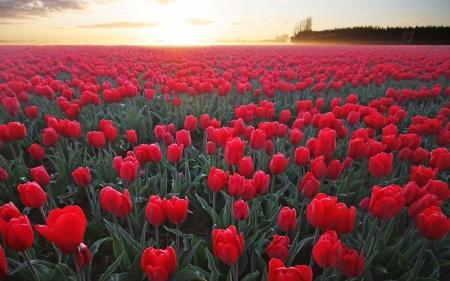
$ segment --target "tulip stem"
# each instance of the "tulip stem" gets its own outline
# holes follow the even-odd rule
[[[53,204],[53,208],[51,209],[56,208],[57,208],[57,206],[56,202],[55,202],[51,192],[50,184],[49,184],[43,188],[47,189],[48,196],[49,196],[51,208],[52,206]]]
[[[131,238],[134,240],[135,240],[134,235],[134,234],[132,226],[131,221],[128,215],[126,217],[130,233]]]
[[[320,228],[316,228],[315,233],[313,244],[313,249],[315,245],[316,244],[319,237]],[[312,252],[311,254],[309,266],[311,268],[312,268],[314,264],[314,260]]]
[[[75,248],[73,255],[72,253],[73,257],[73,261],[75,266],[75,270],[78,276],[78,280],[80,281],[84,281],[84,274],[83,276],[82,272],[79,267],[76,255],[76,250]]]
[[[273,180],[271,182],[270,197],[270,207],[272,204],[272,200],[274,189],[274,185],[276,178],[275,174],[273,177]]]
[[[17,159],[17,157],[13,147],[11,143],[11,141],[9,144],[11,152],[12,151],[14,159]]]
[[[35,270],[35,269],[32,264],[29,256],[27,251],[25,251],[23,252],[27,263],[29,267],[33,277],[35,281],[40,281],[40,280]]]
[[[419,266],[425,251],[429,241],[428,239],[425,239],[424,243],[421,249],[418,257],[410,275],[408,279],[408,281],[411,280],[416,280],[417,278],[416,274],[417,275],[418,274]]]
[[[40,207],[39,210],[43,218],[44,222],[44,224],[47,224],[47,218],[43,209],[43,207]]]
[[[162,179],[161,174],[161,160],[158,164],[158,172],[157,183],[158,185],[156,186],[159,186],[159,190],[161,190]],[[157,194],[156,188],[155,187],[152,194]]]
[[[302,219],[302,215],[304,211],[306,204],[306,198],[304,198],[302,204],[302,206],[299,213],[298,224],[300,227]]]
[[[216,211],[215,213],[216,207],[216,192],[213,192],[213,206],[212,213],[213,227],[214,229],[215,221],[215,217]]]
[[[324,281],[326,278],[327,273],[329,268],[324,268],[323,274],[321,278],[321,281]]]
[[[385,177],[382,177],[381,180],[381,187],[384,188]]]
[[[93,202],[92,202],[90,194],[88,188],[89,190],[90,186],[89,184],[88,186],[84,187],[86,194],[87,197],[89,202],[92,214],[94,214],[95,211],[94,208]]]
[[[233,278],[236,281],[238,281],[238,277],[237,266],[237,262],[236,264],[232,264],[231,267]]]
[[[158,250],[160,246],[159,239],[159,226],[155,226],[155,235],[156,247]]]
[[[177,169],[177,164],[175,161],[174,166],[175,170],[174,172],[173,187],[173,193],[178,194],[177,185],[178,174]]]
[[[375,218],[375,219],[372,226],[366,239],[364,242],[362,247],[360,253],[363,252],[364,252],[365,249],[368,244],[368,242],[370,239],[373,233],[375,228],[378,221],[378,218]]]
[[[20,141],[17,141],[18,151],[19,149],[20,158],[24,166],[25,166],[25,160],[24,162],[23,152],[21,148]]]
[[[386,220],[382,220],[382,221],[379,232],[377,238],[375,245],[374,251],[377,248],[379,243],[381,239],[381,236],[384,230]]]
[[[177,264],[177,268],[179,265],[179,255],[180,257],[179,246],[180,242],[179,241],[179,224],[176,224],[176,248]]]

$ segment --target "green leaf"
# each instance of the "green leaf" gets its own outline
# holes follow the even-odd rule
[[[114,263],[110,265],[100,278],[99,281],[107,281],[108,279],[111,275],[116,269],[120,263],[124,255],[124,252],[122,252],[122,254],[118,257]]]
[[[255,271],[257,272],[253,272],[246,275],[242,280],[243,281],[253,281],[257,280],[257,278],[260,274],[259,275],[259,271]]]
[[[208,262],[208,267],[210,270],[212,275],[210,280],[218,280],[220,274],[218,270],[215,265],[215,260],[214,258],[208,249],[205,250],[207,256]]]
[[[192,281],[196,280],[205,281],[208,279],[206,279],[198,273],[200,272],[193,269],[194,268],[188,267],[181,270],[174,275],[170,280],[177,281],[188,281],[192,280]]]

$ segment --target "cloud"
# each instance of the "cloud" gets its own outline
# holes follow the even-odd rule
[[[142,28],[155,27],[160,25],[159,23],[151,22],[114,22],[112,23],[108,23],[98,24],[86,26],[78,26],[78,28]]]
[[[188,24],[193,25],[207,25],[212,24],[215,22],[213,21],[206,20],[194,19],[187,19],[184,21]]]
[[[230,25],[251,25],[254,23],[246,22],[234,22],[230,23]]]
[[[72,0],[38,0],[0,0],[0,18],[16,19],[21,18],[33,18],[39,16],[44,16],[50,13],[57,12],[62,12],[70,10],[84,10],[88,8],[92,1]]]

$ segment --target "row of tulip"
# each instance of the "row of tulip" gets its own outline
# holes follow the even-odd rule
[[[286,72],[270,60],[264,69],[247,70],[215,61],[196,67],[181,62],[153,66],[148,72],[136,66],[136,75],[118,66],[120,77],[108,70],[106,76],[92,69],[72,67],[72,81],[62,82],[69,70],[61,64],[55,67],[58,76],[25,70],[29,65],[18,65],[22,78],[11,76],[11,64],[2,65],[0,90],[4,109],[0,129],[0,139],[3,143],[0,176],[6,187],[0,195],[5,204],[0,210],[0,223],[6,254],[1,251],[1,276],[39,280],[90,279],[94,263],[109,246],[115,257],[99,280],[142,280],[145,275],[152,280],[287,280],[309,280],[320,275],[323,280],[338,280],[341,275],[351,278],[412,280],[418,276],[439,279],[449,265],[446,248],[450,191],[448,185],[450,132],[448,96],[449,92],[445,60],[432,56],[426,68],[417,70],[418,63],[402,69],[377,59],[384,67],[378,66],[361,75],[352,70],[360,64],[351,62],[349,71],[331,67],[334,78],[324,69],[307,72],[286,61]],[[185,221],[193,215],[213,233],[204,236]],[[28,217],[34,213],[36,208],[43,219],[33,217],[33,226]],[[395,59],[409,62],[410,57],[396,54]],[[162,239],[161,226],[173,239]],[[43,254],[51,256],[55,262],[43,261]],[[45,245],[34,231],[52,243]],[[212,68],[215,64],[221,72],[222,78]],[[349,88],[362,94],[347,94]],[[386,51],[372,48],[371,54]],[[189,55],[190,50],[180,50],[180,54]],[[26,207],[20,212],[14,204]],[[232,117],[227,110],[235,109]]]

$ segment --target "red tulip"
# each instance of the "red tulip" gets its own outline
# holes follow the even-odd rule
[[[435,141],[438,146],[446,146],[450,144],[450,131],[448,130],[446,131],[441,131]]]
[[[142,269],[150,280],[161,281],[166,281],[175,273],[177,265],[177,260],[175,251],[170,245],[164,250],[160,249],[150,248],[145,249],[141,259],[141,267]]]
[[[159,163],[162,159],[162,153],[157,143],[154,144],[150,144],[147,149],[148,156],[150,161],[154,163]]]
[[[293,267],[286,268],[284,264],[280,259],[272,258],[269,262],[269,268],[268,277],[267,281],[291,280],[294,281],[312,281],[313,275],[311,268],[305,265],[297,265]]]
[[[417,218],[416,222],[419,232],[420,236],[424,237],[424,238],[432,240],[438,240],[442,238],[446,235],[450,228],[450,221],[438,206],[431,206],[423,211]]]
[[[296,210],[295,208],[283,207],[278,215],[277,220],[280,230],[287,232],[294,230],[296,226],[297,222],[296,214]]]
[[[276,258],[284,262],[287,258],[289,253],[288,247],[290,242],[289,236],[282,236],[275,234],[270,244],[267,246],[266,251],[270,259]]]
[[[380,113],[375,113],[364,117],[363,121],[367,124],[367,126],[373,129],[379,129],[383,127],[386,121],[386,118]]]
[[[313,255],[314,259],[319,266],[325,268],[334,268],[339,264],[341,255],[341,242],[338,238],[336,232],[332,230],[328,230],[321,236],[316,244],[313,249]]]
[[[182,145],[186,148],[190,146],[192,141],[191,140],[190,132],[186,130],[181,130],[176,132],[176,141],[178,145]]]
[[[213,141],[208,141],[206,146],[207,152],[208,155],[212,155],[216,154],[216,146]]]
[[[4,251],[1,245],[0,248],[0,280],[4,280],[6,277],[8,273],[8,265]]]
[[[356,278],[362,275],[364,268],[364,252],[362,252],[358,255],[356,251],[346,246],[342,246],[341,251],[341,255],[340,260],[338,266],[342,274],[350,278]]]
[[[163,224],[166,219],[166,212],[165,205],[159,196],[155,195],[151,195],[149,199],[149,202],[146,208],[146,217],[150,224],[154,226],[159,226]]]
[[[362,158],[365,154],[366,149],[367,145],[363,138],[356,138],[349,141],[348,156],[356,160]]]
[[[321,156],[319,157],[311,160],[310,163],[310,169],[311,171],[317,179],[320,179],[324,177],[326,173],[327,169],[326,168],[325,160],[323,156]]]
[[[0,181],[4,181],[8,180],[9,176],[7,172],[4,168],[0,168]]]
[[[299,147],[297,148],[296,148],[294,156],[294,163],[298,166],[305,166],[310,160],[310,150],[304,147]]]
[[[384,188],[379,187],[381,186],[374,186],[372,190],[372,195],[370,203],[369,208],[370,213],[375,217],[379,219],[389,219],[395,216],[403,207],[405,202],[405,198],[403,196],[401,188],[398,186],[392,184]]]
[[[270,172],[274,175],[279,175],[283,173],[286,167],[289,162],[289,158],[285,159],[284,155],[281,153],[279,152],[273,156],[269,164],[269,168]]]
[[[72,175],[76,184],[82,187],[84,187],[88,186],[91,182],[91,176],[89,167],[84,168],[80,167],[73,172],[72,171]]]
[[[245,220],[248,218],[250,211],[250,210],[249,206],[247,202],[242,200],[238,200],[234,202],[233,209],[233,215],[236,220]]]
[[[8,111],[9,115],[14,116],[18,114],[20,109],[20,105],[19,100],[15,97],[4,97],[1,101],[6,111]]]
[[[332,196],[328,196],[323,193],[319,193],[311,202],[308,207],[306,212],[308,220],[314,228],[323,230],[330,229],[336,222],[337,210],[337,197]]]
[[[0,220],[2,220],[6,222],[8,222],[13,218],[14,218],[18,217],[22,215],[21,213],[14,204],[15,203],[9,202],[0,207]]]
[[[176,196],[174,196],[169,200],[164,199],[163,201],[164,207],[166,211],[167,217],[169,221],[175,224],[179,224],[185,221],[187,217],[188,211],[188,205],[189,201],[187,197],[187,195],[184,199],[180,199]]]
[[[104,147],[106,141],[105,136],[106,135],[102,132],[92,131],[93,132],[88,132],[86,136],[87,140],[88,143],[96,148],[100,148],[99,149]]]
[[[242,195],[244,193],[245,189],[245,178],[237,173],[234,173],[233,175],[229,177],[228,186],[228,194],[231,196],[238,197]]]
[[[299,188],[304,198],[310,198],[315,197],[320,187],[320,183],[311,172],[307,172],[302,180],[302,181],[299,186]]]
[[[195,130],[197,125],[197,118],[191,115],[185,117],[184,126],[185,130],[191,132]]]
[[[426,192],[433,194],[437,196],[439,200],[445,201],[450,198],[450,191],[448,188],[448,184],[442,181],[430,179],[427,184],[423,187]]]
[[[326,171],[326,175],[330,180],[334,180],[338,179],[341,175],[342,171],[344,167],[344,164],[342,163],[337,159],[333,160],[329,163]]]
[[[371,157],[369,160],[369,172],[374,176],[379,178],[383,178],[386,177],[392,173],[393,158],[393,154],[380,153]]]
[[[15,218],[12,218],[8,223],[0,219],[0,228],[4,242],[7,247],[12,250],[21,252],[25,251],[30,248],[33,244],[34,240],[34,232],[32,228],[29,220],[26,215],[23,215]]]
[[[427,194],[415,201],[408,207],[408,214],[412,219],[416,220],[419,214],[429,207],[434,206],[435,206],[439,207],[442,203],[442,201],[438,199],[437,195],[431,194]]]
[[[140,167],[139,163],[136,159],[131,157],[131,158],[127,160],[128,156],[120,167],[119,174],[122,180],[126,182],[130,183],[136,180]]]
[[[328,128],[327,128],[320,130],[317,138],[315,146],[314,155],[315,157],[327,155],[325,154],[330,153],[332,154],[335,151],[336,147],[336,131]]]
[[[54,146],[59,141],[59,137],[56,131],[52,128],[47,128],[43,130],[42,139],[45,146],[50,147]]]
[[[290,136],[289,140],[292,145],[295,146],[299,145],[301,142],[304,134],[303,133],[303,132],[297,129],[292,129],[290,132]]]
[[[428,167],[422,166],[413,166],[411,170],[410,179],[410,181],[414,181],[419,185],[417,186],[422,187],[426,185],[429,181],[430,180],[434,180],[436,175],[438,171],[438,167],[433,169]]]
[[[238,260],[239,257],[243,252],[245,245],[243,234],[238,235],[235,226],[231,225],[226,229],[213,229],[213,249],[215,256],[225,263],[229,265],[235,264]]]
[[[425,161],[428,157],[430,154],[429,152],[419,147],[413,151],[412,152],[409,157],[409,161],[414,165],[418,165]]]
[[[47,196],[43,189],[40,187],[38,183],[34,182],[28,182],[23,184],[19,184],[18,189],[22,203],[27,207],[32,208],[39,208],[46,204],[47,198]]]
[[[261,195],[265,193],[267,190],[269,186],[270,180],[270,175],[266,175],[263,171],[259,170],[255,172],[252,181],[252,183],[256,191],[256,193]]]
[[[218,169],[214,166],[211,169],[210,173],[209,173],[207,181],[208,185],[213,192],[218,192],[223,189],[226,185],[228,179],[229,173],[229,171],[225,172],[222,171],[224,170]]]
[[[181,99],[177,97],[174,97],[173,101],[173,105],[176,107],[180,107],[181,103]]]
[[[162,140],[164,139],[164,135],[167,133],[167,129],[166,126],[162,125],[157,125],[154,130],[156,139],[158,140]]]
[[[246,142],[242,141],[239,137],[234,137],[236,138],[232,138],[228,139],[225,145],[225,149],[224,153],[225,155],[225,159],[229,165],[237,165],[242,159]]]
[[[35,225],[35,230],[51,242],[58,246],[63,254],[71,254],[83,241],[87,224],[85,215],[79,206],[67,206],[62,209],[58,208],[51,210],[47,220],[47,225]]]
[[[169,161],[173,163],[177,163],[181,160],[183,152],[184,145],[183,144],[179,145],[175,144],[171,144],[168,148],[167,153],[167,157]]]
[[[39,161],[43,160],[45,158],[46,154],[45,150],[38,144],[37,143],[33,143],[29,148],[28,150],[30,154],[34,160]]]
[[[34,168],[33,168],[30,170],[33,180],[39,184],[39,185],[44,186],[48,185],[50,182],[50,175],[49,175],[44,167],[45,166],[39,166]]]
[[[126,217],[130,213],[132,209],[132,205],[129,193],[127,189],[124,190],[123,194],[109,186],[103,188],[100,192],[100,199],[101,205],[104,211],[114,213],[114,215],[121,218]]]
[[[138,139],[137,135],[135,130],[127,130],[126,133],[126,135],[128,143],[133,145],[137,143]]]
[[[21,141],[22,140],[26,137],[27,131],[26,127],[24,124],[17,122],[9,122],[7,125],[9,132],[9,133],[13,140],[17,141]]]
[[[337,210],[336,219],[334,224],[331,228],[339,235],[351,233],[354,227],[355,219],[356,215],[356,211],[355,207],[351,206],[349,209],[344,203],[337,203],[336,206]]]
[[[203,129],[205,129],[211,125],[211,121],[209,115],[207,114],[202,114],[201,116],[200,123],[200,127]]]
[[[438,172],[442,172],[450,168],[450,153],[447,148],[438,148],[431,151],[431,157],[429,163],[429,167],[434,168],[438,168]]]
[[[76,259],[78,264],[78,268],[80,273],[82,272],[84,265],[88,265],[92,260],[92,258],[91,253],[89,249],[85,244],[81,243],[75,250]]]

